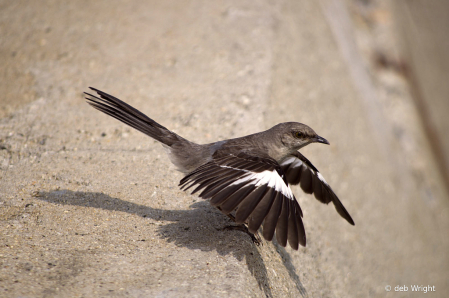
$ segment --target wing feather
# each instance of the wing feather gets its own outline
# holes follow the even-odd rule
[[[325,204],[332,202],[338,213],[352,225],[354,225],[354,221],[334,192],[321,174],[310,161],[299,152],[296,152],[284,159],[280,164],[281,168],[286,174],[286,178],[289,183],[293,185],[300,185],[304,192],[311,194],[313,193],[316,199]]]
[[[235,217],[236,223],[247,223],[250,232],[255,233],[263,223],[263,236],[268,240],[272,240],[275,233],[279,243],[284,246],[289,243],[292,248],[298,249],[299,244],[306,246],[303,235],[302,213],[296,199],[290,189],[284,173],[279,164],[273,159],[260,153],[252,155],[246,152],[240,152],[237,156],[231,155],[216,156],[209,162],[199,167],[184,177],[180,182],[180,188],[186,190],[195,186],[192,193],[200,192],[199,197],[206,199],[210,199],[210,203],[220,209],[223,213],[228,214],[236,210]]]

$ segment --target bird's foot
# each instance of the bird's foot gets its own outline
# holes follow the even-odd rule
[[[254,243],[258,246],[262,245],[262,240],[258,233],[257,232],[254,234],[249,231],[247,227],[248,226],[241,224],[243,225],[230,225],[223,228],[220,230],[239,230],[244,232],[248,234],[251,238],[253,242]]]

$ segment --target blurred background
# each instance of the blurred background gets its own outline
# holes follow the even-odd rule
[[[171,1],[116,0],[112,1],[0,1],[0,297],[95,297],[99,296],[154,297],[230,297],[423,297],[446,297],[449,289],[449,125],[449,2],[442,0],[420,1],[391,0]],[[158,143],[86,106],[83,94],[90,85],[124,100],[191,141],[206,143],[253,133],[287,121],[303,122],[330,141],[331,146],[312,145],[301,150],[324,175],[355,220],[355,228],[346,224],[331,206],[325,206],[293,187],[303,209],[308,245],[296,252],[269,242],[257,248],[246,235],[231,231],[219,231],[229,221],[203,201],[176,188],[182,174],[175,172]]]

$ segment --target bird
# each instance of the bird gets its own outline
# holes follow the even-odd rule
[[[115,97],[93,87],[89,87],[96,95],[85,92],[87,103],[96,109],[136,129],[161,143],[166,150],[169,158],[179,171],[186,175],[179,181],[179,187],[183,190],[193,189],[191,194],[199,193],[199,197],[209,201],[211,205],[230,217],[238,224],[244,225],[251,234],[256,234],[262,226],[262,236],[268,241],[272,241],[275,235],[278,244],[284,247],[289,244],[292,249],[298,250],[299,245],[306,247],[306,236],[303,220],[303,213],[289,185],[299,185],[305,193],[314,195],[317,200],[325,204],[332,202],[339,215],[353,226],[354,221],[335,193],[315,166],[303,155],[298,150],[312,143],[330,144],[326,139],[320,136],[311,128],[305,124],[294,122],[280,123],[265,131],[241,137],[204,144],[198,144],[190,141],[169,130],[133,107]]]

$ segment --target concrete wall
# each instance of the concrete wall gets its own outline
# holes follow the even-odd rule
[[[433,154],[403,74],[388,68],[380,68],[369,57],[380,44],[387,53],[395,39],[389,34],[393,25],[390,10],[377,3],[328,1],[51,1],[4,1],[0,3],[0,95],[2,116],[0,127],[0,297],[294,297],[422,297],[422,292],[411,292],[410,285],[431,285],[436,291],[425,295],[443,298],[449,289],[449,265],[448,252],[449,204],[442,179],[434,162]],[[352,215],[357,225],[350,226],[329,206],[323,205],[297,187],[292,188],[303,209],[308,246],[295,251],[265,241],[256,247],[245,233],[221,230],[230,220],[201,199],[179,190],[177,184],[182,177],[169,162],[160,144],[87,106],[82,93],[91,85],[121,98],[186,138],[202,144],[264,130],[279,122],[294,121],[306,123],[331,142],[331,146],[310,145],[302,151],[324,175]],[[395,286],[407,285],[409,292],[394,292]]]

